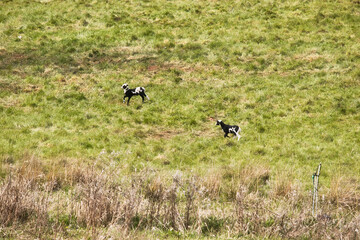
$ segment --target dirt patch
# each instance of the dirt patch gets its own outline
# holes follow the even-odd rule
[[[147,70],[151,72],[155,71],[155,72],[159,70],[159,66],[153,65],[151,66],[149,66]]]
[[[0,69],[7,69],[11,66],[25,62],[29,60],[30,56],[20,53],[10,53],[3,49],[1,50],[0,51]]]
[[[157,131],[153,133],[149,134],[149,138],[158,139],[170,139],[178,135],[183,133],[182,131],[174,130],[160,130],[162,131]]]
[[[216,128],[216,126],[214,123],[214,128],[205,128],[201,130],[192,132],[193,135],[197,137],[212,137],[220,135],[217,133],[222,129],[220,128]]]

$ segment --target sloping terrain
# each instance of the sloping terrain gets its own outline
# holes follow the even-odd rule
[[[63,237],[80,238],[89,234],[91,226],[97,226],[93,221],[81,220],[82,214],[75,215],[54,203],[55,195],[60,195],[63,202],[70,201],[67,195],[69,191],[76,191],[76,185],[90,183],[76,177],[87,176],[89,170],[102,172],[114,165],[118,174],[111,175],[111,183],[121,187],[123,179],[136,179],[139,172],[149,174],[143,189],[150,187],[152,193],[159,187],[171,190],[173,176],[180,174],[187,185],[194,176],[207,193],[197,198],[215,204],[240,200],[235,196],[243,194],[247,204],[255,211],[254,201],[268,201],[267,209],[275,209],[284,200],[288,209],[295,208],[290,196],[296,190],[300,209],[311,208],[309,192],[312,188],[312,174],[321,161],[323,165],[320,181],[320,192],[323,203],[328,203],[326,215],[334,221],[333,232],[341,231],[339,222],[345,219],[337,210],[340,204],[354,216],[359,213],[360,139],[360,5],[358,1],[172,1],[157,0],[153,1],[69,1],[45,0],[35,1],[7,0],[0,2],[0,172],[4,189],[10,176],[30,171],[23,179],[40,183],[57,181],[56,192],[47,192],[49,208],[42,212],[51,216],[59,209],[75,223],[59,221],[59,210],[45,228],[54,230],[39,230],[40,234],[56,235],[52,223],[72,228],[70,236],[60,230]],[[146,221],[146,227],[135,233],[151,238],[173,236],[200,237],[209,233],[224,237],[230,223],[231,214],[224,213],[218,220],[216,212],[207,215],[178,213],[182,218],[169,220],[166,212],[157,212],[160,220],[156,223],[144,215],[156,213],[144,207],[145,214],[133,217],[131,221]],[[269,237],[310,237],[305,231],[286,230],[266,231],[240,224],[239,231],[227,233],[232,236]],[[151,100],[141,104],[141,97],[132,97],[129,107],[122,103],[124,82],[132,88],[143,86]],[[239,125],[242,130],[240,142],[232,138],[224,139],[220,127],[214,125],[218,118],[226,123]],[[280,226],[282,212],[261,220],[259,226]],[[12,220],[0,221],[7,229],[4,236],[16,236]],[[157,198],[165,203],[159,209],[177,202],[167,202],[169,196],[165,193]],[[179,209],[192,199],[178,194]],[[154,226],[160,229],[160,236],[148,232]],[[139,190],[145,202],[155,200]],[[222,212],[242,204],[235,202],[230,206],[224,206]],[[310,210],[289,215],[305,217]],[[101,227],[109,234],[108,222]],[[350,226],[349,238],[355,234]],[[360,219],[349,217],[351,223]],[[313,226],[319,223],[303,221]],[[246,193],[240,191],[245,185]],[[247,218],[240,214],[238,219]]]

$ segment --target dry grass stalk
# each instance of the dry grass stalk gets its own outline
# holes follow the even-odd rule
[[[207,195],[212,199],[218,199],[220,195],[222,188],[221,190],[222,182],[222,174],[216,169],[212,169],[208,171],[202,182],[204,186],[204,187],[207,191],[206,195]]]
[[[7,227],[21,225],[25,225],[28,232],[33,235],[37,236],[47,232],[49,224],[48,211],[48,197],[46,192],[40,190],[40,185],[34,184],[34,180],[21,178],[23,177],[10,175],[0,186],[0,227]]]
[[[147,199],[148,203],[147,218],[149,222],[148,225],[153,225],[153,221],[155,220],[159,223],[162,223],[159,219],[160,212],[165,200],[166,200],[166,194],[162,180],[159,176],[147,183],[145,186],[145,199]]]
[[[103,172],[99,174],[92,167],[84,176],[82,184],[77,184],[77,191],[76,198],[81,199],[74,206],[74,210],[77,219],[79,223],[84,224],[89,227],[95,228],[101,226],[106,226],[110,223],[120,215],[121,207],[119,200],[119,190],[115,189],[111,189],[109,186],[110,181],[108,176]]]
[[[337,206],[355,210],[360,210],[360,196],[357,190],[355,189],[360,189],[360,183],[355,180],[347,179],[343,177],[334,177],[332,180],[330,189],[328,191],[329,200]]]
[[[167,218],[166,220],[169,224],[170,227],[175,230],[183,230],[181,223],[180,225],[178,219],[179,219],[178,204],[179,200],[177,195],[178,195],[179,184],[179,180],[174,177],[172,185],[170,187],[167,192],[167,205],[166,214]]]

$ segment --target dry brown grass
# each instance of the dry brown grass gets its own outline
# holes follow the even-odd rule
[[[33,180],[27,179],[17,176],[9,176],[3,183],[0,189],[0,212],[1,210],[0,221],[1,225],[5,226],[9,226],[13,224],[23,223],[36,218],[38,222],[46,222],[47,214],[47,208],[46,197],[36,184],[35,186]]]
[[[21,229],[24,233],[33,237],[38,237],[49,231],[48,199],[47,183],[40,183],[38,174],[35,170],[32,174],[31,172],[35,168],[31,168],[37,163],[30,163],[25,167],[21,167],[19,170],[12,173],[0,184],[0,228]],[[3,234],[5,238],[12,236],[11,232]]]
[[[207,190],[207,195],[212,199],[216,199],[220,196],[223,178],[222,174],[216,169],[209,169],[206,175],[204,176],[203,183],[204,188]]]
[[[83,175],[85,176],[81,184],[76,186],[74,196],[75,202],[73,206],[73,212],[76,217],[77,221],[82,225],[88,226],[92,228],[98,227],[102,225],[106,226],[115,220],[119,214],[120,210],[120,202],[118,201],[118,197],[119,191],[116,190],[107,185],[108,183],[106,176],[102,175],[96,175],[93,169],[91,169]]]
[[[360,210],[360,196],[358,191],[360,188],[360,183],[354,179],[348,179],[344,177],[339,177],[337,176],[332,179],[330,190],[329,188],[328,193],[328,197],[329,201],[339,207],[344,207],[344,208]]]
[[[0,225],[5,231],[4,236],[9,237],[19,233],[19,229],[26,229],[22,236],[40,236],[72,238],[78,234],[96,239],[117,238],[134,238],[154,229],[176,232],[185,236],[189,233],[203,235],[232,236],[252,238],[262,237],[266,238],[357,239],[360,221],[358,203],[358,197],[354,188],[358,187],[355,182],[347,182],[341,178],[335,178],[332,186],[319,203],[319,213],[317,219],[311,216],[311,196],[287,178],[271,179],[271,171],[265,167],[243,167],[238,172],[227,169],[221,172],[211,170],[203,177],[193,175],[183,176],[181,172],[175,172],[172,176],[147,170],[131,175],[123,175],[116,165],[99,168],[96,164],[86,167],[74,167],[68,171],[57,176],[53,173],[44,174],[40,164],[35,158],[20,167],[0,184]],[[235,197],[225,193],[228,189],[235,191]]]

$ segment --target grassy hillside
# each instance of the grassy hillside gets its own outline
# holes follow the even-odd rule
[[[233,198],[228,193],[229,186],[245,180],[242,174],[257,175],[256,169],[265,170],[268,181],[297,187],[306,195],[312,186],[311,175],[320,161],[324,164],[321,180],[324,195],[347,189],[358,197],[360,174],[360,123],[360,4],[356,1],[176,1],[108,1],[6,0],[0,2],[0,174],[4,180],[12,168],[20,169],[31,159],[37,159],[37,170],[47,176],[61,176],[67,186],[66,171],[70,166],[99,164],[100,168],[115,164],[123,176],[129,176],[140,171],[154,171],[162,176],[171,176],[178,171],[186,176],[199,175],[206,182],[219,184],[217,195],[223,202]],[[141,97],[133,97],[129,107],[122,103],[123,91],[120,86],[127,82],[131,87],[144,86],[151,100],[141,104]],[[240,125],[242,137],[239,142],[232,138],[224,139],[222,130],[214,124],[217,118],[227,123]],[[272,190],[272,185],[264,182],[263,191]],[[115,181],[123,178],[115,175]]]

